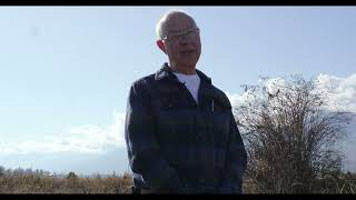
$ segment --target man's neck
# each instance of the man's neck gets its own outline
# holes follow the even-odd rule
[[[169,63],[169,66],[173,71],[187,75],[197,74],[196,73],[196,69],[195,71],[196,67],[195,66],[191,67],[192,66],[179,66],[179,67],[176,65],[170,65]]]

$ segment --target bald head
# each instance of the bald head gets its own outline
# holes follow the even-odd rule
[[[167,55],[169,64],[169,67],[178,72],[186,74],[194,74],[195,72],[196,65],[199,59],[201,52],[201,44],[200,40],[199,29],[196,24],[193,18],[189,15],[182,11],[169,11],[161,17],[157,24],[156,28],[157,36],[158,37],[156,42],[159,49]]]
[[[197,27],[195,22],[193,18],[190,15],[183,11],[176,10],[173,10],[169,11],[162,16],[157,23],[156,27],[156,31],[157,39],[160,40],[167,36],[167,31],[173,29],[174,29],[174,25],[177,20],[182,20],[180,19],[184,18],[188,19],[192,23],[194,27]]]

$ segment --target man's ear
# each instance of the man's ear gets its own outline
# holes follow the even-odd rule
[[[165,44],[163,40],[157,40],[157,42],[156,43],[159,48],[166,54],[167,54]]]

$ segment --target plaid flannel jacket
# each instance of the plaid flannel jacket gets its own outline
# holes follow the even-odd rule
[[[211,79],[200,71],[196,69],[201,81],[198,93],[198,105],[184,85],[180,83],[166,63],[165,63],[159,71],[136,81],[131,86],[128,99],[125,127],[125,137],[128,153],[129,162],[133,175],[134,186],[139,189],[148,189],[155,193],[165,192],[172,193],[241,193],[242,177],[246,167],[247,158],[246,151],[231,110],[231,105],[225,94],[211,84]]]

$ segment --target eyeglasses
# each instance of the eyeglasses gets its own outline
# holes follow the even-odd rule
[[[196,38],[199,34],[200,31],[199,28],[193,27],[193,28],[183,31],[175,33],[166,36],[161,40],[176,41],[182,41],[184,39],[188,39],[190,40]]]

